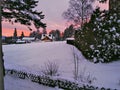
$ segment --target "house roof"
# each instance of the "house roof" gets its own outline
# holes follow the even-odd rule
[[[22,41],[23,40],[35,40],[35,37],[23,37]]]
[[[45,39],[47,36],[47,38],[52,40],[53,39],[53,35],[51,34],[42,34],[41,40]]]

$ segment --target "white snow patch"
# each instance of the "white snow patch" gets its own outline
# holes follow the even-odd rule
[[[5,90],[59,90],[59,87],[58,89],[45,86],[41,85],[37,83],[34,83],[30,81],[16,78],[6,75],[4,78],[5,88]]]
[[[105,64],[99,63],[101,64],[95,64],[88,61],[82,56],[81,52],[77,51],[79,50],[75,48],[73,50],[73,46],[71,45],[66,44],[66,42],[48,42],[44,43],[37,43],[14,45],[3,45],[4,56],[5,64],[5,68],[8,69],[15,69],[24,71],[36,74],[40,74],[41,68],[42,65],[49,60],[50,61],[56,62],[58,63],[60,67],[59,69],[60,75],[59,77],[71,80],[73,80],[74,61],[73,51],[74,52],[75,52],[79,58],[79,72],[84,70],[83,69],[85,66],[86,68],[86,72],[92,74],[92,76],[96,77],[96,79],[94,83],[92,83],[93,85],[101,87],[117,89],[119,90],[120,88],[119,82],[120,80],[120,61],[113,62],[111,63]],[[24,83],[21,85],[28,84],[23,81],[20,81]],[[10,86],[12,87],[13,85],[17,88],[15,85],[19,83],[15,82],[17,83]],[[6,88],[7,86],[9,84],[6,84]],[[35,85],[34,87],[39,87]],[[25,89],[20,89],[23,90],[27,90]],[[40,90],[44,90],[46,89],[42,89]],[[95,50],[98,52],[100,51]],[[10,78],[11,79],[9,76],[8,79]],[[14,89],[9,89],[12,90]],[[29,86],[31,86],[30,84]],[[19,89],[15,89],[17,90]],[[34,88],[33,90],[35,90]]]

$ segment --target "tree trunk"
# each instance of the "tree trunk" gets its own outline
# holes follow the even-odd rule
[[[1,6],[2,0],[0,0],[0,90],[4,90],[4,81],[3,68],[3,59],[2,46],[2,19]]]

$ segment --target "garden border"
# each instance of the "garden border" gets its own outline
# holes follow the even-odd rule
[[[88,85],[83,85],[85,84],[81,85],[80,84],[73,82],[69,81],[69,80],[57,78],[53,78],[49,76],[41,75],[37,75],[21,71],[18,71],[14,69],[6,69],[5,72],[6,75],[8,75],[16,77],[22,79],[28,79],[32,81],[33,82],[47,86],[52,87],[57,87],[61,88],[65,90],[116,90],[118,89],[113,89],[107,88],[107,89],[103,87],[101,88],[96,87]]]

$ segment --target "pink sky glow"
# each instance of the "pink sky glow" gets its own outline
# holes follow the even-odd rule
[[[43,11],[44,16],[45,14],[45,19],[42,21],[47,24],[47,32],[51,31],[49,30],[54,30],[59,29],[62,33],[68,25],[66,22],[67,21],[63,19],[62,14],[66,9],[67,11],[68,5],[68,1],[70,0],[51,0],[53,1],[49,0],[41,0],[41,2],[40,0],[36,9],[39,11]],[[3,20],[2,24],[3,30],[2,35],[5,36],[13,36],[14,28],[17,28],[18,35],[20,36],[22,31],[24,32],[25,36],[29,36],[30,32],[28,28],[26,26],[18,24],[13,24],[13,25],[8,22],[4,22]],[[105,4],[101,4],[97,2],[96,2],[94,7],[99,6],[102,8],[100,9],[108,9],[108,2]],[[35,26],[31,26],[33,30],[37,30],[33,27]],[[40,31],[42,31],[41,28]]]

